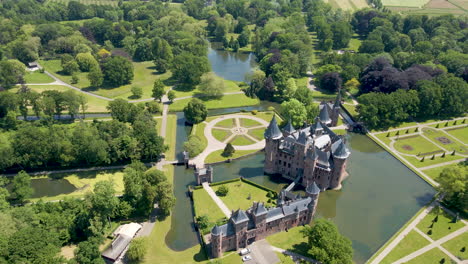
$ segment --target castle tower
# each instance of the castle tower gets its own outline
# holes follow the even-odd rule
[[[308,185],[306,189],[306,195],[312,199],[308,206],[308,211],[307,215],[306,224],[309,224],[315,214],[320,192],[320,190],[315,182],[315,181],[311,183],[313,184]]]
[[[347,176],[346,168],[347,160],[350,154],[350,153],[342,139],[340,139],[333,143],[331,148],[333,161],[334,165],[334,170],[331,177],[330,182],[329,188],[334,189],[340,189],[342,180]]]
[[[315,136],[319,136],[323,134],[324,130],[324,129],[321,124],[319,116],[314,119],[314,123],[311,125],[310,130],[310,134]]]
[[[302,184],[303,186],[307,186],[312,183],[314,175],[314,170],[316,165],[317,157],[315,154],[315,152],[314,148],[309,148],[306,153],[306,155],[304,163],[304,171],[302,180]]]
[[[265,148],[265,157],[264,172],[268,174],[274,174],[278,173],[278,166],[276,162],[277,153],[279,146],[280,141],[283,137],[281,131],[278,126],[275,116],[274,116],[271,121],[264,134],[265,140],[266,141]]]
[[[212,228],[211,233],[211,253],[213,258],[218,258],[222,256],[222,234],[223,236],[221,229],[218,225],[216,225]]]
[[[294,127],[292,125],[291,119],[289,119],[287,124],[283,129],[283,136],[286,137],[292,134],[296,131]]]
[[[320,107],[319,118],[321,122],[328,126],[331,126],[332,122],[332,118],[331,120],[327,107],[328,109],[329,107],[327,103],[323,103],[318,107]]]
[[[331,113],[331,127],[333,127],[337,125],[339,117],[339,115],[341,107],[341,90],[338,90],[338,93],[333,106]]]
[[[263,203],[260,203],[254,202],[251,213],[252,217],[253,215],[254,225],[255,223],[256,233],[257,239],[261,239],[264,238],[261,234],[265,234],[266,228],[266,221],[267,211]]]
[[[233,211],[231,215],[230,221],[231,221],[234,227],[235,234],[236,250],[247,246],[247,227],[249,219],[244,210],[238,209],[237,211]]]
[[[195,172],[194,173],[197,184],[197,185],[201,185],[204,181],[205,182],[211,183],[213,180],[213,170],[212,166],[209,166],[205,168],[195,168]]]

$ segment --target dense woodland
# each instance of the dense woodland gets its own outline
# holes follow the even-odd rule
[[[335,9],[320,0],[220,0],[214,1],[186,0],[177,8],[160,1],[119,1],[118,6],[86,5],[71,0],[68,4],[39,0],[1,0],[0,6],[0,170],[24,170],[112,164],[133,161],[124,174],[125,191],[123,197],[117,199],[111,182],[99,182],[84,200],[67,200],[57,203],[40,203],[13,207],[9,205],[26,203],[31,194],[29,174],[21,172],[11,180],[12,193],[0,188],[0,263],[66,263],[57,253],[62,245],[78,244],[75,259],[69,263],[102,263],[98,248],[112,221],[147,215],[154,201],[158,202],[164,216],[168,214],[174,202],[171,185],[160,171],[146,169],[138,160],[156,160],[166,149],[163,139],[157,134],[152,114],[157,112],[157,105],[131,104],[119,98],[108,105],[113,121],[66,123],[53,120],[54,115],[86,113],[86,98],[74,92],[48,91],[37,93],[25,85],[25,64],[38,60],[59,59],[64,74],[75,80],[78,73],[86,73],[92,88],[112,88],[131,83],[135,77],[132,61],[152,61],[159,74],[170,70],[176,89],[191,90],[201,83],[201,87],[209,87],[218,80],[209,76],[210,67],[207,57],[208,40],[222,42],[225,49],[236,51],[254,51],[260,68],[252,73],[244,90],[248,96],[282,103],[283,112],[298,127],[306,120],[312,122],[317,113],[312,92],[305,86],[298,85],[297,80],[312,71],[315,85],[331,94],[346,90],[358,97],[359,119],[370,128],[385,128],[407,120],[461,116],[468,109],[468,21],[466,17],[442,16],[404,16],[386,11],[378,0],[372,1],[378,9],[363,9],[354,13]],[[206,109],[200,101],[195,100],[190,107],[201,113],[190,116],[192,124],[206,118]],[[155,82],[154,98],[161,99],[165,85]],[[466,206],[466,198],[448,187],[444,190],[455,193],[457,203]],[[350,52],[349,43],[353,38],[362,43],[357,51]],[[21,121],[16,117],[29,115],[40,116],[40,121]],[[346,261],[351,261],[348,246],[344,248]],[[318,249],[311,246],[311,254],[319,254]],[[8,184],[2,180],[0,186]]]

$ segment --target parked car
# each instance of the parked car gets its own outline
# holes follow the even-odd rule
[[[251,252],[249,248],[245,248],[241,250],[240,253],[241,256],[249,254]]]
[[[250,255],[246,255],[242,257],[242,261],[245,262],[253,259],[252,258]]]

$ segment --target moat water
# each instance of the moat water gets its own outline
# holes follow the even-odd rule
[[[222,49],[222,44],[218,42],[211,42],[208,52],[208,58],[210,62],[213,71],[219,76],[224,78],[224,79],[236,81],[246,81],[245,74],[251,73],[257,65],[255,56],[253,53],[237,52],[232,52],[226,51]]]
[[[322,217],[335,221],[341,233],[352,240],[355,252],[354,259],[356,263],[363,263],[376,251],[435,194],[434,189],[416,175],[365,135],[350,133],[347,137],[347,144],[351,151],[347,170],[351,176],[344,181],[342,191],[327,191],[320,194],[318,209],[316,217]],[[175,250],[184,250],[199,243],[192,224],[193,215],[190,201],[187,195],[187,187],[195,183],[192,169],[186,169],[182,166],[175,167],[174,190],[177,201],[173,213],[171,230],[165,238],[167,245]],[[264,153],[260,153],[229,163],[214,165],[214,181],[220,181],[235,178],[242,176],[272,189],[279,190],[289,183],[281,178],[270,177],[263,174]],[[178,113],[178,124],[176,150],[180,153],[191,127],[185,126],[182,114]]]

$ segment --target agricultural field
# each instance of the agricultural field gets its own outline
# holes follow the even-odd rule
[[[79,0],[77,1],[83,4],[89,5],[93,4],[98,5],[106,5],[117,6],[119,1],[117,0]],[[48,2],[56,2],[66,4],[72,0],[48,0]]]
[[[369,6],[366,0],[324,0],[324,2],[326,2],[330,4],[334,7],[336,8],[340,8],[344,10],[351,10],[351,11],[364,8],[369,7]]]
[[[393,11],[402,13],[403,14],[416,14],[427,15],[431,16],[448,14],[459,15],[468,14],[468,0],[412,0],[408,1],[404,0],[382,0],[382,3],[388,8]]]

